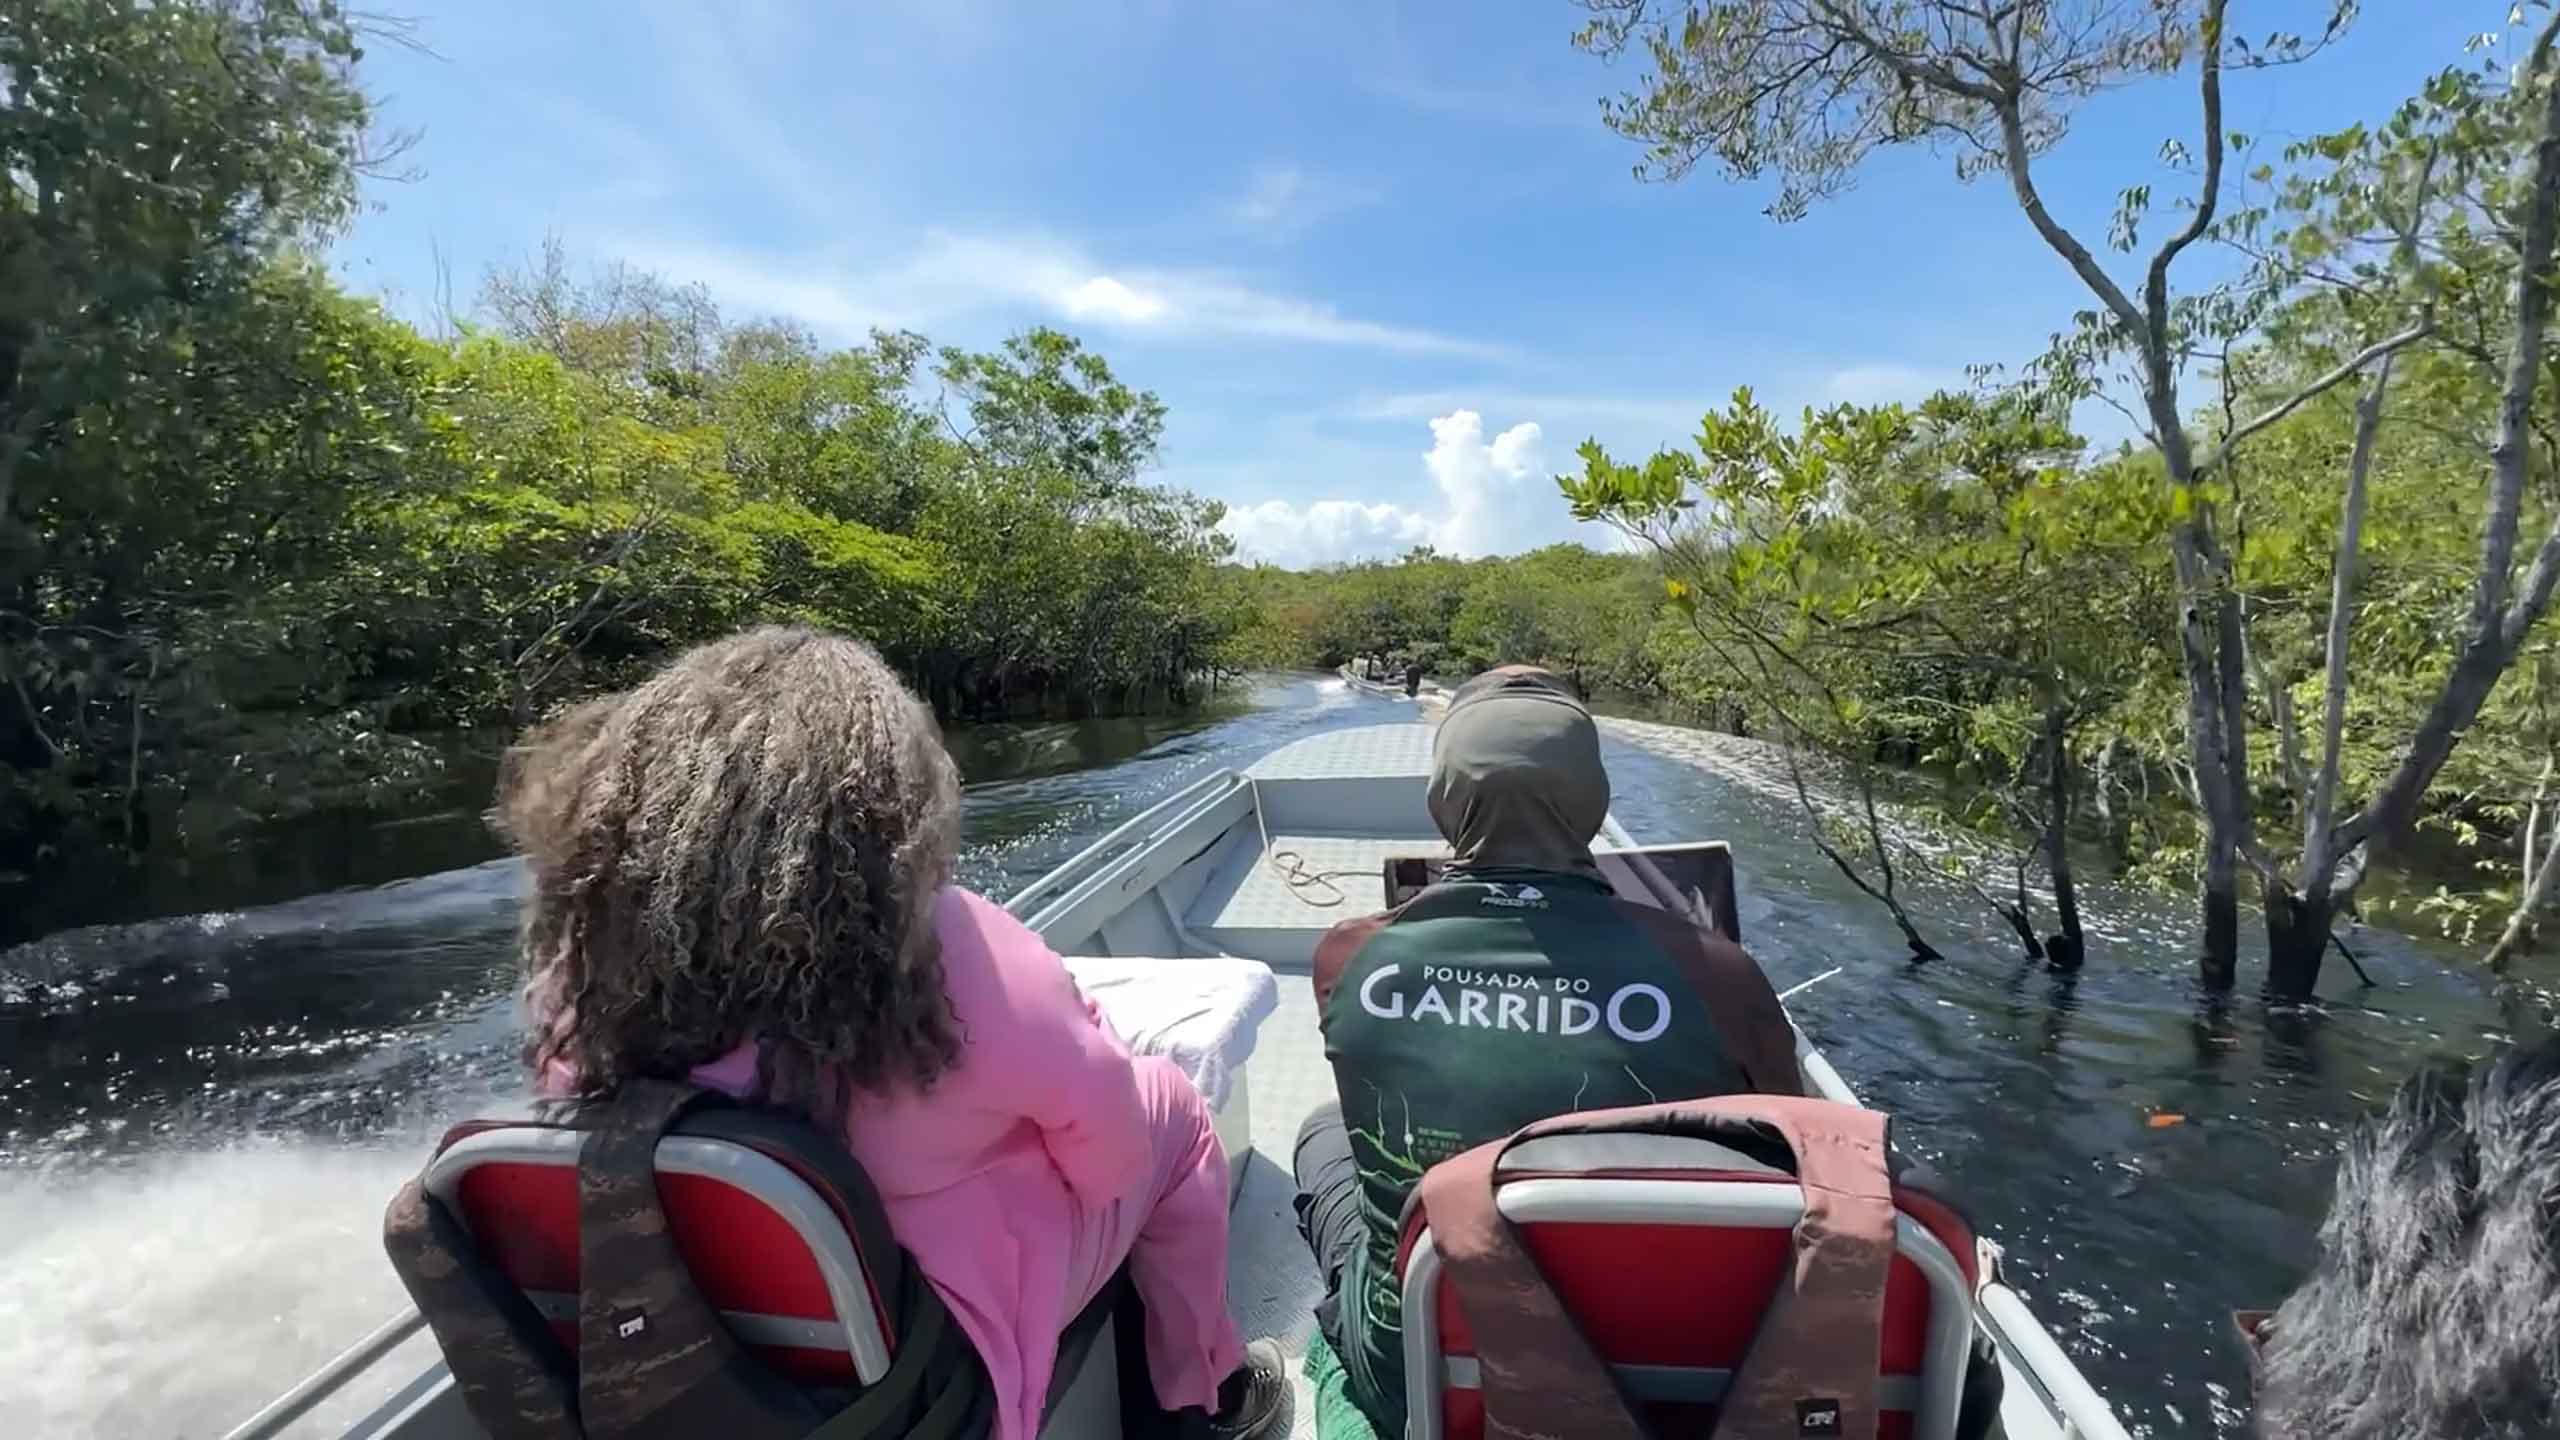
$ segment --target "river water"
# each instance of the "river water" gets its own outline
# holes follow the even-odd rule
[[[268,905],[71,931],[0,952],[0,1384],[15,1435],[217,1435],[400,1305],[377,1239],[381,1207],[447,1121],[520,1098],[510,949],[516,867],[494,861]],[[1746,940],[1782,985],[1845,966],[1795,1003],[1800,1019],[1862,1095],[1896,1114],[1897,1140],[1954,1178],[1980,1227],[2007,1248],[2012,1278],[2140,1435],[2239,1435],[2246,1375],[2226,1337],[2229,1309],[2276,1302],[2307,1265],[2340,1131],[2427,1055],[2477,1055],[2521,1023],[2447,948],[2372,930],[2355,937],[2375,989],[2334,967],[2323,1006],[2293,1012],[2196,996],[2185,906],[2096,886],[2085,898],[2094,955],[2076,981],[2022,964],[2003,927],[1963,890],[1920,884],[1916,912],[1951,958],[1915,971],[1887,921],[1816,854],[1757,746],[1699,732],[1613,720],[1607,745],[1618,817],[1641,839],[1726,838],[1737,849]],[[1276,678],[1184,718],[976,728],[953,739],[969,782],[962,882],[1001,897],[1028,883],[1103,830],[1190,779],[1326,728],[1407,720],[1412,710],[1320,679]],[[408,854],[418,869],[491,853],[468,804],[421,820],[338,828],[285,869],[373,878]]]

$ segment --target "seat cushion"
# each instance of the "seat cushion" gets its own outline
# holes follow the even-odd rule
[[[1189,1074],[1214,1112],[1224,1106],[1256,1043],[1260,1025],[1278,1008],[1278,986],[1270,968],[1258,961],[1223,958],[1070,957],[1065,961],[1076,982],[1135,1053],[1169,1057]]]

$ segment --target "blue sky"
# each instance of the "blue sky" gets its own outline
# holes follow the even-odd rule
[[[1775,406],[1917,398],[1975,363],[2026,360],[2089,299],[2027,229],[2000,182],[1956,184],[1950,157],[1919,150],[1876,157],[1853,192],[1784,227],[1761,214],[1767,193],[1705,172],[1668,187],[1633,180],[1637,149],[1599,124],[1597,101],[1635,78],[1571,49],[1580,10],[1564,0],[1417,5],[1286,0],[868,3],[412,3],[425,53],[376,44],[365,70],[391,125],[421,130],[411,181],[380,184],[334,261],[348,281],[423,319],[442,265],[466,303],[488,266],[524,260],[555,234],[582,264],[623,260],[709,289],[737,316],[784,315],[848,344],[882,324],[977,348],[1038,322],[1077,332],[1170,407],[1159,478],[1223,500],[1245,551],[1290,564],[1395,552],[1420,541],[1475,555],[1603,534],[1572,525],[1551,483],[1587,435],[1631,456],[1684,440],[1702,411],[1746,383]],[[2276,142],[2382,113],[2477,31],[2501,28],[2507,0],[2368,0],[2364,21],[2313,65],[2232,78],[2228,125]],[[2095,246],[2122,185],[2148,180],[2175,194],[2156,157],[2165,137],[2194,138],[2192,90],[2180,83],[2117,92],[2092,105],[2038,172],[2054,208]],[[2327,0],[2236,0],[2247,32],[2314,25]]]

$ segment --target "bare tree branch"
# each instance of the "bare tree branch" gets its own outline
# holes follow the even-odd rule
[[[2164,341],[2168,330],[2168,284],[2170,267],[2178,255],[2208,231],[2219,205],[2225,150],[2222,115],[2221,78],[2222,31],[2227,0],[2208,0],[2200,24],[2201,35],[2200,82],[2204,152],[2204,172],[2190,223],[2163,243],[2148,265],[2144,291],[2146,328],[2156,344]]]
[[[2200,476],[2226,461],[2237,443],[2280,422],[2312,400],[2363,371],[2366,366],[2390,356],[2436,333],[2431,319],[2366,347],[2268,410],[2228,430],[2213,447],[2194,460],[2194,473]]]

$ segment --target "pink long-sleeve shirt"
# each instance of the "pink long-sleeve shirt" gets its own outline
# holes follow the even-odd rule
[[[938,895],[934,916],[947,988],[960,1032],[960,1060],[927,1092],[857,1093],[847,1115],[845,1140],[878,1189],[894,1232],[944,1298],[984,1360],[998,1401],[998,1435],[1011,1439],[1035,1434],[1064,1324],[1088,1296],[1070,1293],[1070,1260],[1080,1233],[1151,1180],[1152,1141],[1130,1053],[1046,944],[997,904],[951,886]],[[757,1057],[752,1042],[692,1072],[695,1083],[743,1098],[754,1089]],[[558,1094],[569,1077],[555,1070],[538,1077],[538,1088]]]

